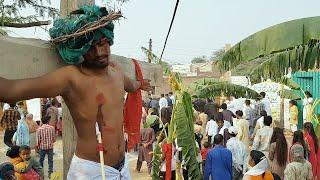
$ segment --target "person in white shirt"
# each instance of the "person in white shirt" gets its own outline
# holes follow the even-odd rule
[[[251,139],[253,140],[256,134],[258,129],[260,129],[264,127],[264,117],[268,115],[267,114],[265,110],[262,110],[260,113],[261,118],[260,116],[259,120],[258,118],[254,124],[254,130],[252,136],[251,134]]]
[[[308,119],[308,115],[311,110],[313,102],[312,94],[308,91],[305,91],[306,98],[303,99],[303,122],[310,122],[310,119]]]
[[[238,131],[237,136],[237,137],[240,141],[244,143],[244,144],[248,151],[249,149],[249,122],[241,117],[243,116],[243,112],[241,110],[237,110],[239,111],[236,111],[236,119],[234,119],[235,124],[234,127],[236,127]]]
[[[247,167],[247,159],[248,155],[247,150],[244,143],[242,142],[236,137],[238,133],[238,131],[236,127],[232,126],[233,127],[229,127],[228,131],[230,136],[230,138],[227,142],[226,147],[231,151],[232,155],[233,162],[232,165],[233,176],[233,180],[238,180],[242,179],[243,175],[246,171]]]
[[[261,92],[260,94],[262,98],[261,102],[264,104],[265,110],[266,111],[268,116],[271,116],[272,114],[271,108],[271,104],[270,100],[266,97],[266,93],[265,92]]]
[[[268,157],[269,151],[270,141],[273,133],[273,129],[274,128],[270,127],[272,123],[272,118],[271,116],[267,116],[265,117],[264,118],[264,127],[258,130],[257,131],[256,135],[253,142],[252,149],[253,150],[255,150],[260,151],[264,153],[266,157]]]
[[[253,132],[253,128],[254,129],[253,125],[253,121],[255,116],[254,115],[254,111],[251,106],[250,104],[251,104],[250,100],[245,100],[245,105],[243,109],[243,118],[248,121],[249,126],[249,130],[250,136]]]
[[[208,142],[212,143],[212,136],[216,135],[217,133],[217,131],[218,127],[216,123],[213,119],[213,117],[210,117],[210,119],[207,123],[205,132],[208,137]]]
[[[167,107],[168,107],[168,103],[165,97],[164,98],[164,94],[161,94],[161,99],[160,97],[159,104],[160,110],[159,110],[160,112],[162,108]]]
[[[172,92],[169,92],[169,98],[171,99],[173,106],[175,103],[175,97]]]

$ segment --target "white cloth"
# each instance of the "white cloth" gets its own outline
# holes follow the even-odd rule
[[[239,140],[239,139],[235,137],[231,137],[227,142],[226,147],[231,151],[232,155],[233,165],[236,169],[240,170],[244,173],[247,168],[247,150],[244,143]],[[241,169],[241,164],[244,167],[242,168]]]
[[[273,133],[273,128],[272,128],[269,126],[265,126],[262,128],[257,130],[257,132],[253,142],[252,149],[253,150],[257,150],[262,152],[268,157],[269,150],[271,137]]]
[[[164,107],[168,107],[168,103],[166,99],[167,98],[162,97],[161,99],[160,97],[159,104],[160,110]]]
[[[67,177],[68,180],[101,180],[101,172],[100,163],[95,162],[79,158],[75,154],[72,159],[69,171]],[[108,166],[105,165],[105,169],[106,179],[109,180],[130,180],[132,179],[130,173],[128,165],[127,157],[125,157],[125,162],[123,167],[120,172],[112,167]]]
[[[171,95],[170,98],[172,102],[173,106],[175,103],[175,96],[173,95]]]
[[[207,122],[206,129],[206,134],[209,136],[213,136],[217,134],[217,131],[218,127],[215,121],[211,120]]]
[[[264,127],[264,116],[260,117],[257,121],[257,124],[259,124],[259,127],[262,128]]]
[[[245,175],[253,176],[257,176],[262,174],[267,171],[268,171],[269,167],[269,164],[267,159],[265,158],[256,165],[249,170],[243,175],[247,176]]]
[[[11,107],[10,106],[8,103],[4,103],[3,108],[3,112]]]
[[[265,110],[266,111],[268,116],[271,116],[272,114],[271,107],[271,103],[269,99],[265,98],[264,98],[260,101],[264,104]]]
[[[311,97],[307,98],[306,97],[303,101],[303,107],[304,105],[303,110],[303,119],[305,123],[307,121],[307,117],[309,112],[311,109],[313,101],[313,98]]]

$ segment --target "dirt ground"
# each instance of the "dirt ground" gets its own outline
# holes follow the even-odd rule
[[[145,162],[143,163],[142,168],[140,173],[137,173],[135,170],[137,157],[137,153],[128,153],[130,171],[133,180],[149,180],[152,178],[148,175],[147,170],[147,166]],[[53,156],[54,162],[54,172],[62,173],[63,171],[63,154],[62,137],[58,138],[54,146],[54,158]],[[7,147],[3,142],[3,138],[4,132],[0,130],[0,163],[7,161],[6,153],[7,149]],[[48,166],[47,157],[44,162],[44,167],[45,179],[47,180],[48,178]],[[32,155],[38,158],[40,158],[39,157],[33,150]]]

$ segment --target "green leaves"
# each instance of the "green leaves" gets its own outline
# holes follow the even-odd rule
[[[161,166],[161,148],[159,144],[160,143],[157,143],[153,151],[152,167],[151,176],[153,180],[160,180],[159,174]]]
[[[242,86],[233,84],[226,81],[222,81],[217,79],[207,78],[203,78],[205,79],[198,80],[191,84],[191,89],[193,89],[195,94],[199,97],[202,98],[209,98],[223,95],[228,96],[232,95],[233,96],[237,98],[240,97],[244,97],[248,98],[253,99],[260,96],[257,92],[249,88]]]
[[[186,92],[182,92],[182,93],[177,95],[177,100],[173,114],[173,118],[172,120],[176,125],[176,134],[177,138],[178,146],[182,148],[182,152],[183,158],[187,167],[189,167],[188,172],[188,177],[192,179],[202,179],[202,175],[200,170],[199,165],[196,159],[197,155],[198,155],[196,145],[194,134],[193,115],[192,105],[191,98],[190,94]]]

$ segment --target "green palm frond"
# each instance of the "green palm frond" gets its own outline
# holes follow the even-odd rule
[[[306,71],[320,68],[320,26],[316,25],[320,23],[320,16],[308,18],[299,19],[283,23],[267,28],[252,35],[241,41],[226,52],[221,61],[218,62],[221,71],[226,71],[230,70],[237,75],[248,75],[249,73],[252,82],[259,82],[262,78],[267,79],[269,78],[279,82],[281,77],[284,75],[290,66],[293,72],[300,71]]]
[[[223,95],[229,96],[233,96],[237,98],[240,97],[244,97],[252,99],[254,99],[260,95],[255,91],[247,87],[242,86],[233,84],[227,81],[224,81],[216,79],[208,78],[207,78],[196,81],[190,85],[191,89],[193,89],[195,94],[199,97],[202,98],[208,98],[215,97]]]
[[[278,92],[280,97],[282,98],[289,99],[301,99],[302,97],[297,93],[295,92],[297,91],[293,91],[288,89],[284,89],[282,90],[281,90]]]
[[[287,86],[288,87],[295,90],[299,90],[300,89],[300,85],[291,79],[285,76],[284,75],[281,79],[280,83]]]

